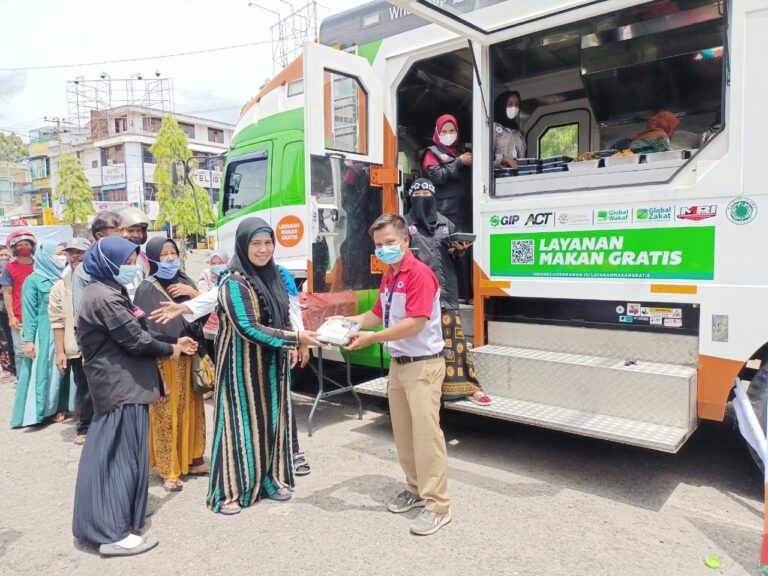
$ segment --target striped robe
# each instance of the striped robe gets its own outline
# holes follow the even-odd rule
[[[235,500],[244,508],[284,487],[292,487],[294,483],[291,452],[291,409],[288,380],[289,376],[287,349],[296,347],[296,333],[270,327],[261,323],[265,304],[248,278],[234,272],[223,280],[218,293],[219,332],[217,337],[216,382],[214,405],[214,430],[207,506],[216,513],[222,505]]]

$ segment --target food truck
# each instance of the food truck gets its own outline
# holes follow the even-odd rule
[[[768,122],[762,99],[768,91],[768,70],[762,58],[768,36],[768,1],[658,0],[541,0],[525,3],[503,0],[396,0],[370,3],[323,21],[318,42],[306,44],[303,54],[269,82],[242,112],[226,162],[216,241],[231,248],[238,220],[256,214],[276,229],[277,259],[302,281],[306,299],[368,309],[375,300],[382,271],[366,229],[383,212],[403,212],[406,186],[422,174],[421,159],[432,138],[437,116],[452,113],[458,121],[461,146],[473,153],[470,191],[473,228],[472,295],[461,306],[479,378],[494,404],[484,408],[464,401],[449,404],[452,409],[672,452],[679,450],[701,419],[721,421],[735,377],[749,375],[768,341],[768,270],[758,262],[759,252],[768,242],[768,203],[763,162]],[[497,165],[495,98],[508,89],[520,93],[519,129],[527,150],[514,167]],[[649,119],[661,111],[673,113],[678,123],[664,151],[632,151],[632,137],[644,131]],[[360,393],[386,396],[385,378],[358,385]],[[352,359],[374,367],[387,360],[374,348]]]

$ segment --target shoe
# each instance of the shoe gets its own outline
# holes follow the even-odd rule
[[[424,508],[412,523],[410,528],[410,532],[416,535],[430,535],[436,532],[441,528],[452,520],[452,514],[450,509],[440,515],[425,508]]]
[[[393,499],[387,504],[387,507],[390,512],[397,513],[403,513],[411,510],[415,508],[422,507],[426,504],[425,500],[407,490],[403,490]]]
[[[86,435],[84,434],[79,434],[74,438],[73,442],[75,445],[79,445],[81,446],[85,444],[86,440]]]
[[[159,543],[157,536],[143,536],[142,542],[138,545],[132,548],[125,548],[115,543],[107,544],[102,544],[99,549],[99,553],[104,556],[127,556],[140,554],[152,549]]]
[[[293,458],[294,474],[297,476],[305,476],[311,473],[311,469],[305,458],[303,454],[298,454]]]
[[[241,508],[240,506],[229,508],[227,508],[222,505],[219,509],[219,513],[223,515],[236,515],[240,513],[241,512]]]

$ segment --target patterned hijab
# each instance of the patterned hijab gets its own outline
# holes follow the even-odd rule
[[[229,264],[230,270],[241,274],[249,279],[266,303],[269,319],[262,318],[262,323],[267,324],[267,320],[271,320],[271,327],[285,329],[290,327],[288,294],[280,272],[273,258],[265,266],[257,266],[250,262],[248,255],[248,247],[252,237],[260,235],[269,235],[275,242],[275,235],[273,230],[265,220],[255,217],[249,217],[241,221],[237,228],[235,241],[236,251]]]

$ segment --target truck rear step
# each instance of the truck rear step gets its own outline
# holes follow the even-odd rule
[[[475,366],[485,390],[495,401],[491,407],[482,407],[468,401],[446,403],[444,408],[528,424],[669,452],[676,452],[696,427],[696,371],[694,367],[640,361],[628,362],[620,359],[489,345],[473,350]],[[386,378],[379,378],[356,386],[358,393],[386,397]]]

